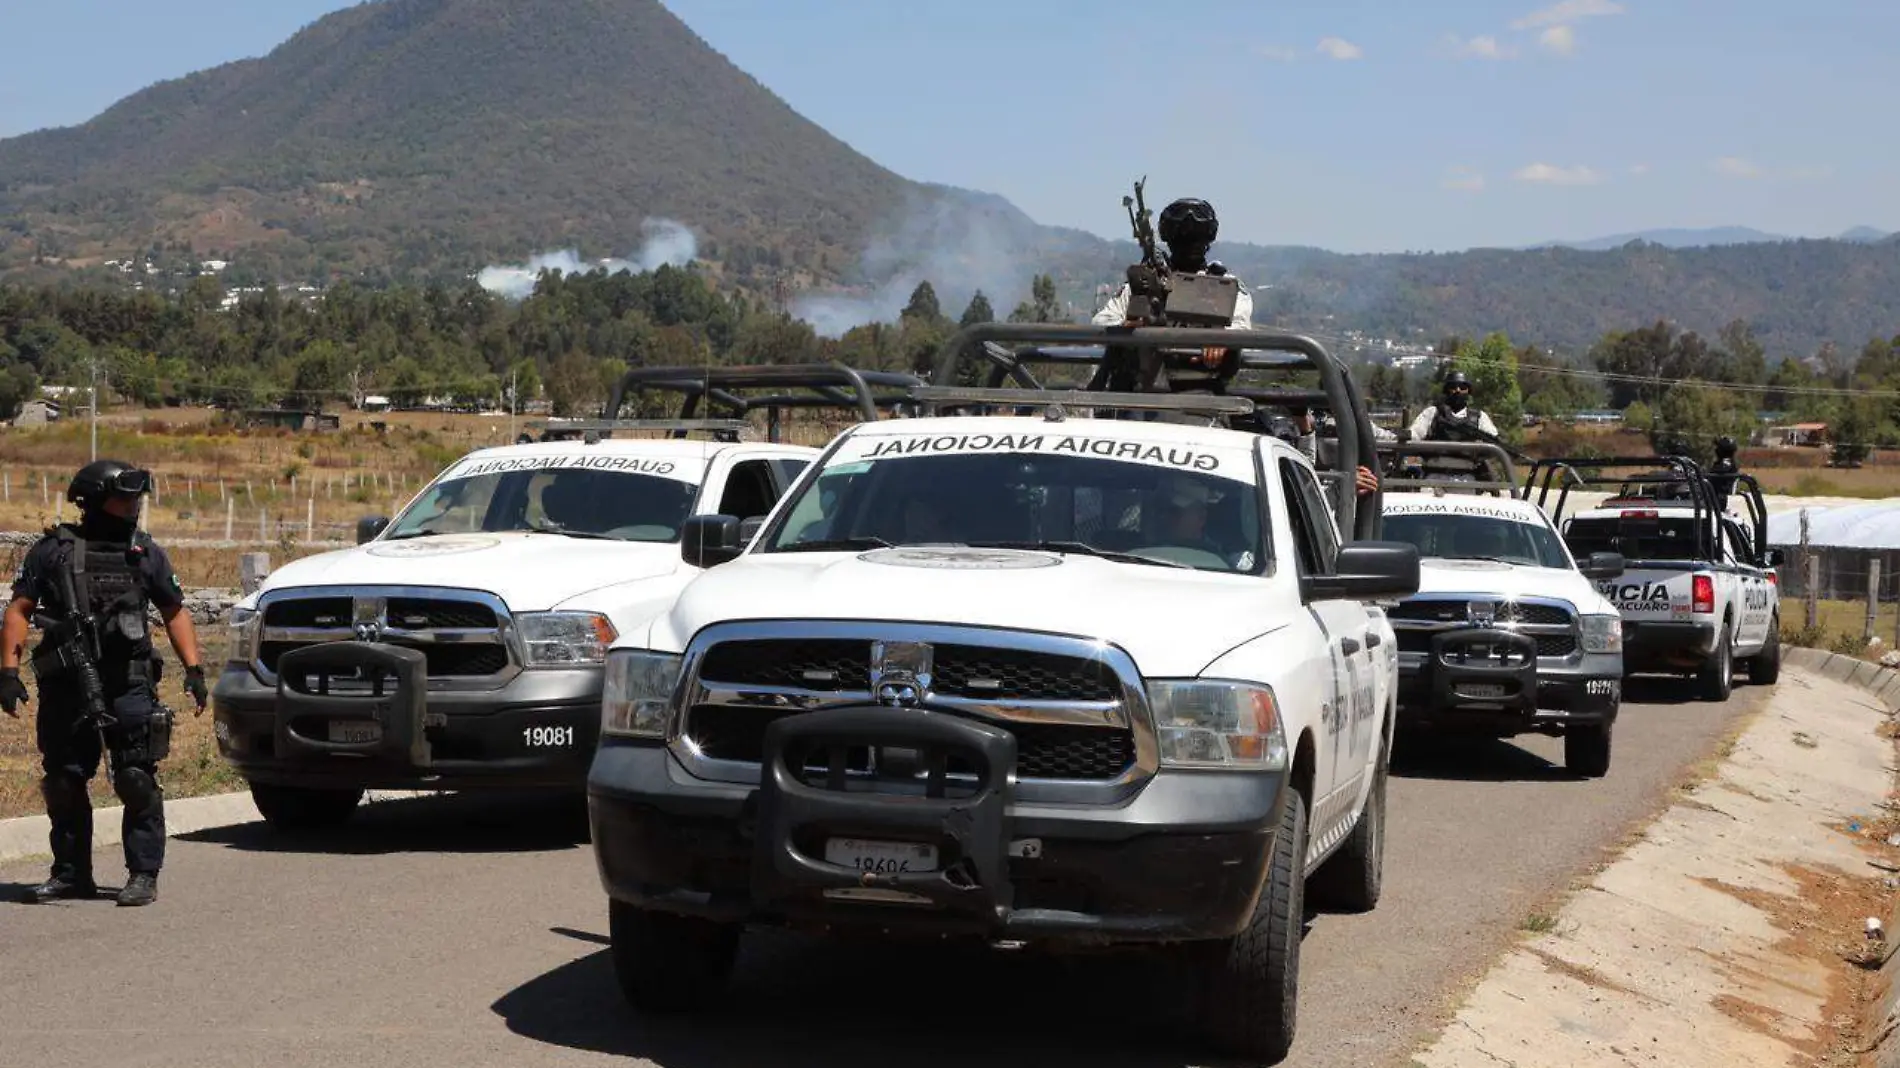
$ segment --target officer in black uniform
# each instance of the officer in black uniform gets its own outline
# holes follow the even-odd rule
[[[112,785],[124,808],[122,840],[128,878],[116,901],[122,906],[152,903],[166,839],[157,764],[169,752],[170,714],[159,702],[158,683],[162,664],[149,634],[148,608],[156,605],[172,645],[185,669],[185,684],[201,715],[209,698],[190,614],[183,610],[183,592],[164,551],[136,525],[142,496],[150,490],[150,474],[117,460],[98,460],[81,469],[70,483],[66,498],[79,506],[80,522],[59,524],[30,549],[16,577],[0,631],[0,709],[18,719],[17,705],[29,698],[18,669],[31,623],[38,621],[46,633],[31,657],[41,700],[36,726],[43,767],[42,791],[51,825],[52,871],[30,896],[37,902],[97,896],[92,870],[92,812],[87,785],[107,756]],[[98,642],[96,668],[105,719],[95,720],[88,698],[86,643],[76,640],[72,617],[75,601],[92,621]]]

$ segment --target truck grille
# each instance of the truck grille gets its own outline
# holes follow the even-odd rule
[[[724,623],[703,631],[690,650],[675,749],[697,775],[737,782],[756,782],[766,729],[775,720],[811,709],[875,701],[873,677],[883,681],[901,667],[918,673],[920,703],[946,713],[966,716],[1010,731],[1017,740],[1017,778],[1032,794],[1073,796],[1080,800],[1109,799],[1139,771],[1154,769],[1154,743],[1139,680],[1124,653],[1086,640],[949,625],[805,621]],[[927,647],[922,663],[895,658],[916,655],[895,644],[886,665],[873,662],[879,639]],[[848,770],[871,773],[873,755],[866,749],[852,752]]]
[[[373,625],[371,640],[423,651],[428,678],[462,686],[485,687],[505,683],[513,666],[506,634],[506,611],[497,598],[473,592],[422,590],[399,587],[348,587],[301,595],[294,591],[275,591],[266,595],[261,606],[261,633],[254,667],[266,676],[274,676],[280,658],[288,651],[310,645],[364,639],[357,629],[359,621]]]
[[[1475,602],[1493,604],[1493,624],[1526,634],[1535,640],[1539,659],[1564,659],[1575,655],[1580,648],[1579,625],[1574,611],[1566,605],[1547,601],[1504,602],[1482,597],[1420,597],[1408,600],[1388,611],[1388,619],[1393,623],[1399,652],[1429,655],[1435,635],[1448,630],[1459,630],[1476,625],[1471,621],[1469,605]]]

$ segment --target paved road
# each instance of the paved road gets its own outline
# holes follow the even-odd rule
[[[692,1023],[643,1021],[622,1010],[605,947],[605,906],[583,837],[556,806],[444,796],[365,809],[348,835],[290,848],[253,825],[175,838],[156,907],[124,911],[106,901],[37,906],[11,903],[43,870],[37,863],[0,866],[0,1049],[9,1063],[227,1066],[602,1065],[634,1058],[669,1068],[722,1068],[729,1065],[964,1064],[1165,1068],[1205,1062],[1171,1031],[1158,978],[1136,966],[1097,958],[1065,963],[989,951],[916,950],[882,943],[833,948],[781,935],[750,942],[730,1009]],[[1545,738],[1414,753],[1402,760],[1391,787],[1386,899],[1372,915],[1315,917],[1305,943],[1300,1035],[1290,1067],[1395,1064],[1432,1031],[1461,979],[1478,973],[1543,895],[1587,869],[1630,823],[1647,815],[1761,691],[1742,688],[1726,707],[1684,700],[1667,684],[1638,689],[1619,724],[1615,765],[1603,781],[1572,780],[1562,771],[1560,746]],[[117,850],[101,855],[100,878],[116,883]]]

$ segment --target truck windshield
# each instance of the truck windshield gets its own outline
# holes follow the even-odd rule
[[[392,523],[383,540],[419,537],[452,533],[526,531],[641,542],[675,541],[695,499],[697,484],[672,475],[567,467],[547,467],[538,469],[495,471],[457,478],[454,471],[426,491]]]
[[[1386,515],[1383,520],[1383,537],[1416,545],[1422,557],[1492,560],[1529,566],[1564,569],[1572,566],[1556,533],[1539,524],[1476,515],[1416,512]]]
[[[1617,552],[1631,560],[1693,561],[1699,558],[1693,513],[1687,510],[1672,516],[1666,508],[1628,517],[1606,516],[1573,519],[1565,526],[1564,539],[1574,554],[1580,558],[1596,552]]]
[[[943,545],[1033,548],[1107,557],[1125,562],[1255,575],[1263,570],[1260,514],[1254,482],[1209,472],[1220,460],[1176,446],[1145,462],[1084,455],[1005,451],[894,455],[833,461],[789,503],[785,516],[761,547],[764,552],[855,550],[892,545]],[[1247,455],[1225,456],[1225,466],[1253,475]]]

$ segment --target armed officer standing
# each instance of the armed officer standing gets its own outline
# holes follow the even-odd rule
[[[208,697],[194,629],[178,580],[164,551],[136,525],[142,497],[151,490],[150,474],[117,460],[98,460],[81,469],[70,483],[66,498],[79,506],[80,522],[59,524],[30,549],[15,580],[0,632],[0,709],[18,719],[17,705],[29,698],[18,671],[30,625],[37,621],[46,633],[31,657],[41,700],[35,728],[43,766],[42,791],[51,825],[52,871],[31,895],[38,902],[97,896],[92,867],[92,811],[87,785],[106,756],[113,789],[124,806],[122,841],[128,878],[116,902],[133,907],[153,903],[165,846],[163,799],[156,766],[169,752],[171,714],[160,705],[157,687],[162,663],[149,634],[148,607],[157,606],[171,644],[185,668],[185,684],[202,716]]]
[[[1462,371],[1451,371],[1442,382],[1442,401],[1421,411],[1407,430],[1407,441],[1472,441],[1498,438],[1498,429],[1487,413],[1470,406],[1472,387],[1469,377]],[[1468,461],[1439,456],[1426,456],[1421,465],[1427,476],[1465,480],[1471,480],[1484,469],[1483,461]]]
[[[1176,273],[1232,276],[1223,264],[1206,258],[1218,232],[1218,219],[1210,203],[1198,198],[1179,198],[1162,209],[1155,232],[1167,249],[1168,268]],[[1170,368],[1168,372],[1169,388],[1178,392],[1211,390],[1217,378],[1222,381],[1232,377],[1233,369],[1221,366],[1233,350],[1209,346],[1187,367]],[[1091,320],[1095,325],[1134,326],[1145,325],[1127,314],[1132,289],[1126,281]],[[1252,299],[1247,287],[1236,278],[1238,293],[1232,316],[1231,329],[1251,329]],[[1154,381],[1158,365],[1152,350],[1142,353],[1142,377],[1144,388]]]

